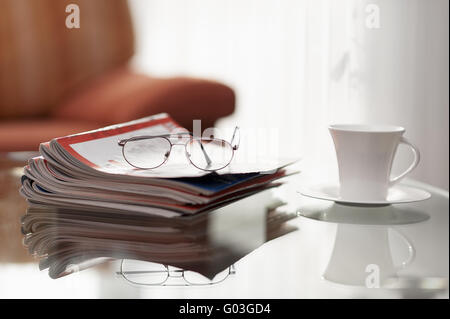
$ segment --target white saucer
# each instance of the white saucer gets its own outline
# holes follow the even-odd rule
[[[358,200],[342,198],[339,194],[339,185],[323,184],[319,184],[317,185],[313,185],[299,191],[302,195],[314,198],[338,202],[340,203],[355,204],[378,205],[384,205],[422,201],[431,197],[431,194],[424,190],[409,186],[399,184],[392,187],[388,190],[387,200]]]

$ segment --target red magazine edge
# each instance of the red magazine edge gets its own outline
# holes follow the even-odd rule
[[[71,147],[71,144],[75,144],[93,140],[106,137],[117,135],[144,128],[161,124],[165,124],[170,123],[179,128],[182,127],[169,116],[163,118],[151,119],[139,123],[116,127],[117,128],[106,129],[104,130],[101,128],[92,132],[62,137],[55,139],[57,143],[61,146],[72,156],[81,162],[93,168],[97,168],[98,166],[82,156]]]

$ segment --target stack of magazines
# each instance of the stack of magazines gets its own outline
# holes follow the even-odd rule
[[[89,231],[89,223],[109,223],[116,226],[109,230],[109,238],[122,239],[137,243],[154,243],[171,234],[145,237],[145,227],[155,227],[179,224],[183,220],[201,220],[202,216],[217,209],[260,192],[281,185],[279,179],[291,174],[286,167],[294,161],[266,160],[251,164],[232,160],[238,147],[232,143],[212,137],[205,139],[193,136],[181,127],[167,114],[159,114],[137,120],[78,134],[56,138],[40,145],[40,156],[30,159],[23,172],[21,194],[28,200],[30,216],[27,220],[29,225],[31,217],[36,227],[22,227],[28,239],[44,224],[52,224],[51,233],[58,232],[62,237],[77,240],[80,251],[87,251],[83,243],[83,233],[91,239],[102,235],[100,231]],[[65,221],[72,223],[78,219],[79,233],[73,228],[68,229]],[[137,227],[142,224],[144,234],[126,228],[127,224]],[[100,257],[98,249],[92,256]],[[31,250],[40,256],[39,250]],[[54,275],[64,273],[59,270]],[[156,244],[157,249],[165,250]]]

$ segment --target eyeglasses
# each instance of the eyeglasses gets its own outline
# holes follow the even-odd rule
[[[124,259],[121,263],[120,270],[117,274],[122,276],[125,280],[134,285],[153,286],[204,286],[217,284],[222,282],[230,276],[235,274],[234,264],[216,275],[213,279],[209,279],[195,272],[181,269],[174,267],[156,263],[144,261]]]
[[[212,137],[206,138],[195,137],[192,133],[186,132],[153,136],[137,136],[120,140],[117,144],[122,147],[122,153],[125,160],[132,166],[141,169],[156,169],[168,161],[173,145],[184,145],[185,149],[185,154],[190,163],[200,170],[209,171],[214,171],[222,169],[229,165],[233,158],[234,152],[238,149],[240,140],[239,132],[239,128],[235,127],[232,138],[230,142]],[[182,142],[173,142],[176,139]]]

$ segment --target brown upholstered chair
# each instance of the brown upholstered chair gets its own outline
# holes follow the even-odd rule
[[[0,0],[0,151],[36,150],[40,142],[56,137],[133,119],[161,112],[168,112],[183,126],[190,128],[194,119],[201,119],[203,128],[212,126],[217,119],[230,114],[234,111],[235,99],[233,90],[222,84],[209,80],[189,78],[154,78],[135,72],[128,67],[128,63],[134,52],[134,42],[131,17],[125,0]],[[68,14],[64,10],[69,3],[76,3],[80,9],[80,29],[68,29],[64,23]]]

